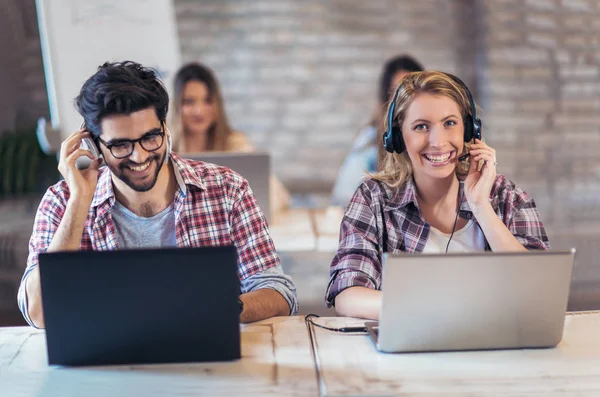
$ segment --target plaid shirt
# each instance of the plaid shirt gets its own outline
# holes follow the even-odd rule
[[[341,226],[339,247],[330,267],[330,279],[325,298],[328,307],[333,306],[335,297],[346,288],[358,286],[381,290],[383,253],[418,253],[423,251],[430,233],[430,226],[422,217],[419,209],[414,181],[411,177],[404,186],[396,193],[387,185],[369,178],[358,188],[346,210]],[[504,176],[498,175],[490,193],[490,202],[495,212],[520,243],[529,250],[550,250],[549,241],[533,199]],[[461,201],[459,209],[461,217],[476,221],[462,192],[464,186],[461,182],[459,190]],[[487,241],[485,250],[491,250]]]
[[[173,202],[175,215],[177,247],[188,247],[236,245],[238,254],[238,276],[243,285],[245,280],[259,276],[263,273],[272,275],[270,279],[277,279],[277,273],[282,274],[280,261],[269,233],[266,220],[246,180],[227,168],[208,163],[186,160],[172,153],[171,157],[178,186]],[[38,263],[38,255],[47,250],[65,213],[70,194],[66,181],[61,181],[47,190],[38,208],[30,241],[27,265],[19,290],[18,299],[19,306],[26,320],[31,324],[27,308],[25,289],[25,279]],[[110,213],[116,202],[111,175],[107,167],[101,167],[97,187],[88,213],[79,249],[105,251],[118,249],[116,228]],[[273,287],[288,293],[284,294],[293,314],[297,309],[294,283],[287,277],[286,287]]]

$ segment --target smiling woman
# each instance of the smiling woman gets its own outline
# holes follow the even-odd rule
[[[372,175],[356,191],[347,209],[341,224],[339,248],[330,266],[330,281],[326,296],[328,306],[335,305],[339,315],[378,319],[379,313],[383,254],[462,251],[520,251],[549,248],[549,242],[533,199],[504,176],[496,174],[496,151],[481,140],[481,121],[477,118],[475,105],[468,89],[457,77],[437,71],[409,73],[403,80],[389,106],[385,122],[384,146],[387,151],[380,172]]]
[[[200,63],[192,62],[181,67],[175,77],[173,109],[170,125],[173,132],[173,143],[174,151],[178,153],[223,152],[252,152],[257,150],[244,133],[232,129],[229,123],[220,87],[213,71],[208,67]],[[280,180],[272,173],[270,177],[270,209],[272,213],[277,213],[289,207],[291,200],[290,193]]]

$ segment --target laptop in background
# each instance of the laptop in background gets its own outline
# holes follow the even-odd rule
[[[367,322],[365,325],[378,350],[385,352],[412,352],[551,347],[559,343],[562,337],[575,253],[575,249],[563,252],[534,251],[521,253],[504,253],[410,254],[388,257],[383,269],[382,302],[379,322]]]
[[[270,206],[269,183],[271,171],[271,162],[270,155],[266,152],[212,152],[190,153],[181,153],[180,156],[184,158],[206,162],[228,167],[242,176],[247,180],[262,211],[266,218],[270,223]]]
[[[239,305],[237,300],[240,290],[237,268],[237,253],[234,246],[217,247],[151,249],[108,251],[80,251],[40,254],[39,261],[48,358],[49,364],[76,366],[87,365],[140,364],[234,360],[240,357]]]

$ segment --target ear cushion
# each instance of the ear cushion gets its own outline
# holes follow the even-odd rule
[[[384,148],[387,152],[392,153],[394,152],[393,133],[389,130],[388,130],[384,133],[383,138],[383,144]]]
[[[167,134],[166,132],[167,138],[167,155],[169,155],[171,154],[172,146],[172,137],[170,132],[167,128]]]
[[[90,138],[83,138],[80,144],[80,148],[86,150],[90,151],[94,157],[96,159],[101,157],[101,154],[97,145],[95,141]]]
[[[402,132],[400,127],[398,126],[394,126],[392,130],[392,134],[394,142],[394,149],[396,153],[401,153],[406,150],[405,145],[402,136]]]
[[[464,127],[464,142],[469,142],[473,139],[474,135],[474,126],[473,119],[471,115],[467,115],[465,118]]]

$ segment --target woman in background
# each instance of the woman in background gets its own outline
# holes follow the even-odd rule
[[[353,194],[364,178],[365,172],[372,173],[378,169],[378,163],[383,154],[381,150],[381,136],[383,132],[383,113],[397,86],[408,73],[423,70],[422,65],[413,58],[407,55],[400,55],[388,60],[385,64],[380,79],[380,83],[378,91],[378,100],[370,121],[367,125],[363,127],[353,141],[349,154],[345,158],[336,178],[332,194],[332,204],[346,207]]]
[[[189,63],[180,68],[175,77],[174,103],[172,115],[172,121],[173,145],[174,151],[181,153],[191,153],[217,151],[232,152],[253,152],[255,148],[243,133],[233,130],[228,122],[219,86],[213,72],[207,67],[199,63]],[[285,208],[289,207],[290,199],[289,192],[275,176],[271,174],[270,183],[270,192],[271,212],[275,214]]]

